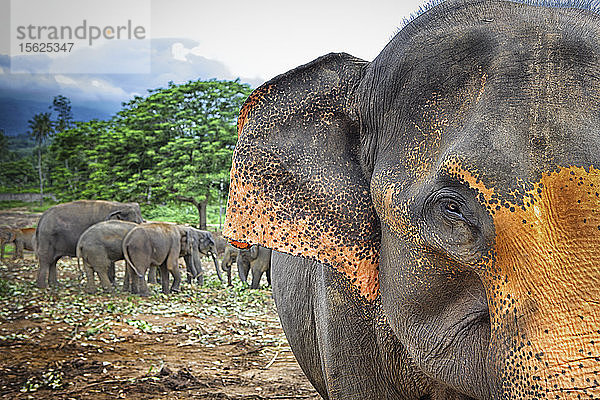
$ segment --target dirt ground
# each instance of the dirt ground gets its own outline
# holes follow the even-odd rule
[[[181,293],[167,296],[158,293],[159,287],[153,284],[154,295],[146,299],[124,293],[87,295],[83,291],[83,281],[74,259],[59,260],[58,273],[62,288],[41,290],[32,285],[37,265],[31,253],[24,260],[0,262],[0,399],[180,399],[187,398],[210,399],[319,399],[296,362],[280,326],[269,289],[250,291],[236,280],[236,286],[228,288],[220,284],[211,266],[205,266],[209,272],[204,287],[184,284]],[[122,265],[118,270],[117,283],[122,283]]]

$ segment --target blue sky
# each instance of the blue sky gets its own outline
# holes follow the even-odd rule
[[[403,1],[375,0],[367,2],[354,0],[338,1],[307,0],[302,2],[229,0],[213,1],[175,0],[151,0],[151,74],[13,74],[9,73],[10,0],[0,1],[0,56],[0,99],[51,101],[53,96],[60,93],[70,98],[74,105],[111,113],[117,110],[120,104],[137,94],[145,94],[147,89],[167,86],[168,81],[181,82],[198,79],[240,79],[255,86],[279,74],[329,52],[344,51],[367,60],[372,60],[392,37],[404,19],[419,8],[421,1]],[[135,56],[135,42],[113,42],[83,58],[71,60],[84,71],[86,65],[102,58],[106,53],[124,60]],[[33,64],[48,62],[43,57],[29,61]],[[112,16],[120,10],[106,9],[107,16]]]

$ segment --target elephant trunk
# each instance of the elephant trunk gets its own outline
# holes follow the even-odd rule
[[[501,385],[492,388],[494,398],[545,398],[550,394],[562,398],[600,398],[600,384],[596,379],[600,364],[600,199],[598,195],[600,184],[600,170],[571,169],[543,176],[539,191],[523,207],[503,208],[494,215],[496,230],[496,245],[486,270],[481,276],[486,287],[491,320],[491,340],[488,361],[491,368],[491,382]]]
[[[195,243],[193,239],[189,239],[191,240],[188,240],[188,247],[187,251],[189,255],[190,263],[191,275],[195,278],[198,274],[198,268],[197,270],[195,263],[196,255],[196,248]]]
[[[215,253],[216,255],[216,247],[214,246],[213,245],[210,251],[209,249],[210,256],[212,257],[216,272],[218,277],[222,284],[223,280],[222,275],[220,270],[219,267],[217,259]]]

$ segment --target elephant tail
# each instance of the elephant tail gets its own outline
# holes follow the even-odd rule
[[[81,270],[80,264],[81,252],[81,248],[78,242],[76,249],[76,252],[77,266],[79,270],[80,272]]]
[[[76,252],[77,266],[79,273],[79,279],[82,280],[84,276],[84,273],[82,269],[80,264],[81,252],[81,247],[79,242],[78,241],[76,248]]]
[[[126,266],[131,268],[140,279],[144,279],[144,275],[138,271],[133,263],[130,258],[129,253],[129,249],[124,239],[123,246],[123,254],[126,262]]]

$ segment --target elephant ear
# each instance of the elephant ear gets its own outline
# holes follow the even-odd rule
[[[282,252],[315,260],[332,267],[343,273],[365,299],[374,299],[378,293],[378,281],[377,270],[379,258],[380,230],[369,192],[369,185],[359,161],[360,141],[353,91],[360,79],[366,62],[346,54],[329,54],[267,82],[252,93],[242,108],[238,122],[238,141],[233,158],[230,190],[224,235],[235,244],[257,244]]]
[[[110,213],[106,218],[106,220],[122,220],[122,218],[123,210],[118,210]]]
[[[249,251],[251,259],[255,260],[258,256],[259,250],[258,245],[252,245]]]

